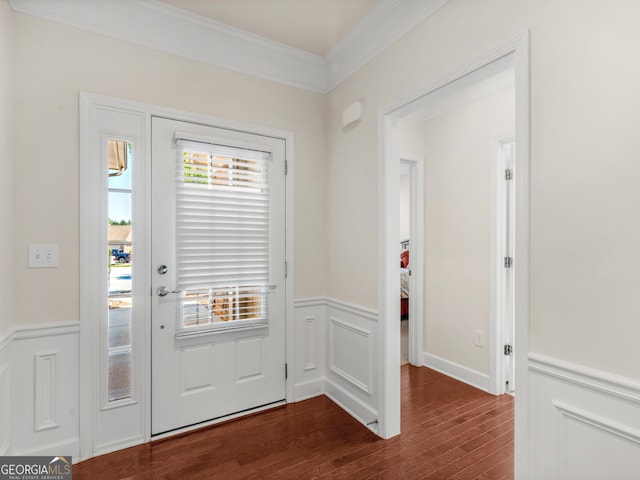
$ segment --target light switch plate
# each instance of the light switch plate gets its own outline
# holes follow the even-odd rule
[[[29,245],[28,260],[28,268],[54,268],[59,266],[59,246],[56,244],[47,244],[45,245]]]

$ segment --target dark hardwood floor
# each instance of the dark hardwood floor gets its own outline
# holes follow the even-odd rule
[[[436,479],[481,480],[513,478],[513,398],[506,395],[495,397],[428,369],[404,365],[402,369],[402,434],[389,440],[382,440],[360,424],[324,396],[289,405],[234,421],[113,453],[82,462],[73,466],[73,480],[160,479],[350,479]]]

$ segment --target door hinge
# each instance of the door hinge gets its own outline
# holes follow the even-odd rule
[[[513,353],[513,349],[512,345],[508,344],[505,344],[504,347],[504,355],[507,356],[511,355]]]
[[[289,378],[288,377],[288,364],[285,363],[285,379]]]
[[[513,264],[513,258],[508,256],[506,257],[504,257],[504,267],[507,268],[511,268]]]
[[[284,275],[286,279],[288,276],[288,263],[289,262],[285,261],[284,268]]]
[[[505,169],[505,180],[512,180],[513,178],[513,169]]]
[[[285,177],[288,173],[288,161],[289,160],[285,159],[284,164],[284,171]]]

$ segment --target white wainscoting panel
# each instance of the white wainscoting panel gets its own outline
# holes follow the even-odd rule
[[[346,322],[333,316],[329,316],[329,369],[334,373],[369,395],[372,395],[372,356],[371,331]]]
[[[49,352],[38,352],[34,355],[35,365],[34,378],[35,376],[35,426],[34,424],[35,431],[39,431],[59,427],[58,420],[58,384],[59,380],[58,361],[58,350]]]
[[[294,401],[299,401],[323,394],[325,390],[324,386],[325,374],[325,359],[326,303],[324,298],[297,299],[294,303],[295,311],[295,366],[288,365],[289,380],[294,382],[295,388]]]
[[[531,449],[531,467],[530,478],[585,480],[613,479],[618,480],[637,479],[640,471],[640,382],[538,354],[532,353],[529,357],[531,403],[530,407]]]
[[[366,308],[333,299],[327,299],[328,336],[326,345],[328,369],[326,377],[326,394],[348,412],[366,426],[377,420],[378,397],[377,386],[377,366],[374,360],[377,356],[378,346],[378,333],[379,329],[377,312]]]
[[[79,458],[79,326],[77,322],[16,329],[11,347],[11,367],[12,426],[11,455],[69,455]]]
[[[321,321],[317,317],[312,315],[312,316],[304,316],[304,338],[305,342],[304,349],[304,362],[303,371],[310,371],[317,368],[317,349],[318,323]]]

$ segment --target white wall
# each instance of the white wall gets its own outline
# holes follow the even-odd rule
[[[450,72],[524,32],[530,32],[531,143],[530,148],[530,315],[531,345],[521,347],[582,368],[596,369],[604,379],[616,374],[627,380],[640,379],[640,362],[636,362],[640,323],[632,320],[640,309],[640,249],[640,223],[634,221],[640,208],[640,192],[636,185],[640,174],[639,150],[640,64],[633,61],[640,38],[637,20],[640,16],[640,3],[630,0],[600,1],[560,0],[496,0],[492,1],[452,0],[448,4],[328,94],[327,129],[329,161],[327,181],[329,195],[327,215],[328,249],[327,291],[330,296],[377,309],[378,303],[378,222],[378,184],[377,171],[379,110],[411,95]],[[559,434],[558,430],[526,430],[547,410],[551,395],[536,395],[537,383],[528,383],[531,394],[519,404],[527,407],[518,414],[528,444],[519,442],[520,476],[529,475],[528,468],[546,462],[540,447],[550,440],[543,433]],[[345,133],[340,128],[340,110],[356,99],[364,100],[365,114],[359,126]],[[593,456],[599,443],[606,444],[606,432],[600,431],[587,447],[582,445],[572,454]],[[594,414],[616,424],[609,411],[594,409]],[[628,461],[617,469],[634,473],[635,465]],[[351,281],[350,272],[359,272],[358,281]]]
[[[491,192],[492,177],[495,173],[498,148],[497,137],[514,131],[514,88],[509,88],[425,122],[425,313],[424,340],[425,352],[481,373],[489,374],[489,354],[487,346],[489,341],[491,279],[490,275],[491,233],[491,219],[492,215]],[[475,345],[475,330],[484,331],[485,347]]]
[[[401,118],[398,125],[400,150],[402,155],[412,155],[423,156],[424,150],[424,122],[420,119],[409,117]],[[400,183],[400,239],[405,240],[409,238],[410,234],[410,176],[401,174]]]
[[[324,203],[324,98],[320,95],[243,75],[164,53],[20,14],[15,14],[14,33],[15,59],[15,143],[20,145],[13,160],[13,179],[22,186],[14,191],[14,215],[13,248],[18,260],[13,267],[15,307],[14,312],[15,323],[21,325],[75,320],[79,318],[78,275],[79,268],[78,177],[78,92],[82,90],[293,131],[296,145],[295,184],[295,295],[300,298],[325,294]],[[27,270],[26,251],[28,243],[58,243],[60,247],[60,267],[56,269]],[[38,301],[33,301],[33,291],[39,292]]]
[[[399,240],[402,241],[410,239],[410,175],[401,175],[399,179],[400,185],[399,190],[400,196],[399,200],[400,206],[399,213],[400,227]]]
[[[6,0],[0,0],[0,173],[0,246],[0,250],[7,253],[0,261],[0,455],[4,455],[10,450],[11,436],[11,366],[10,337],[12,297],[11,264],[13,256],[11,252],[12,212],[12,166],[13,162],[12,143],[12,117],[13,111],[12,96],[13,78],[12,74],[13,64],[12,35],[13,37],[12,12]]]
[[[12,122],[13,104],[12,100],[13,86],[13,40],[12,11],[6,0],[0,0],[0,173],[0,206],[0,251],[5,252],[0,261],[0,340],[8,330],[11,324],[11,306],[12,302],[11,287],[11,264],[13,257],[11,250],[12,212],[12,166],[13,162],[12,137]]]
[[[532,264],[531,293],[532,350],[635,378],[640,378],[640,363],[633,360],[640,323],[629,321],[640,308],[638,271],[640,267],[640,224],[634,222],[640,203],[636,179],[640,177],[640,162],[635,161],[639,147],[637,112],[640,105],[640,64],[632,61],[640,36],[636,21],[640,13],[640,4],[633,1],[491,1],[454,0],[364,67],[328,95],[328,252],[327,288],[330,296],[376,308],[378,299],[377,256],[377,148],[378,110],[525,30],[531,30],[531,166],[531,260]],[[357,99],[365,100],[364,120],[354,129],[344,133],[340,127],[341,108]],[[359,272],[359,281],[352,281],[348,272]]]

